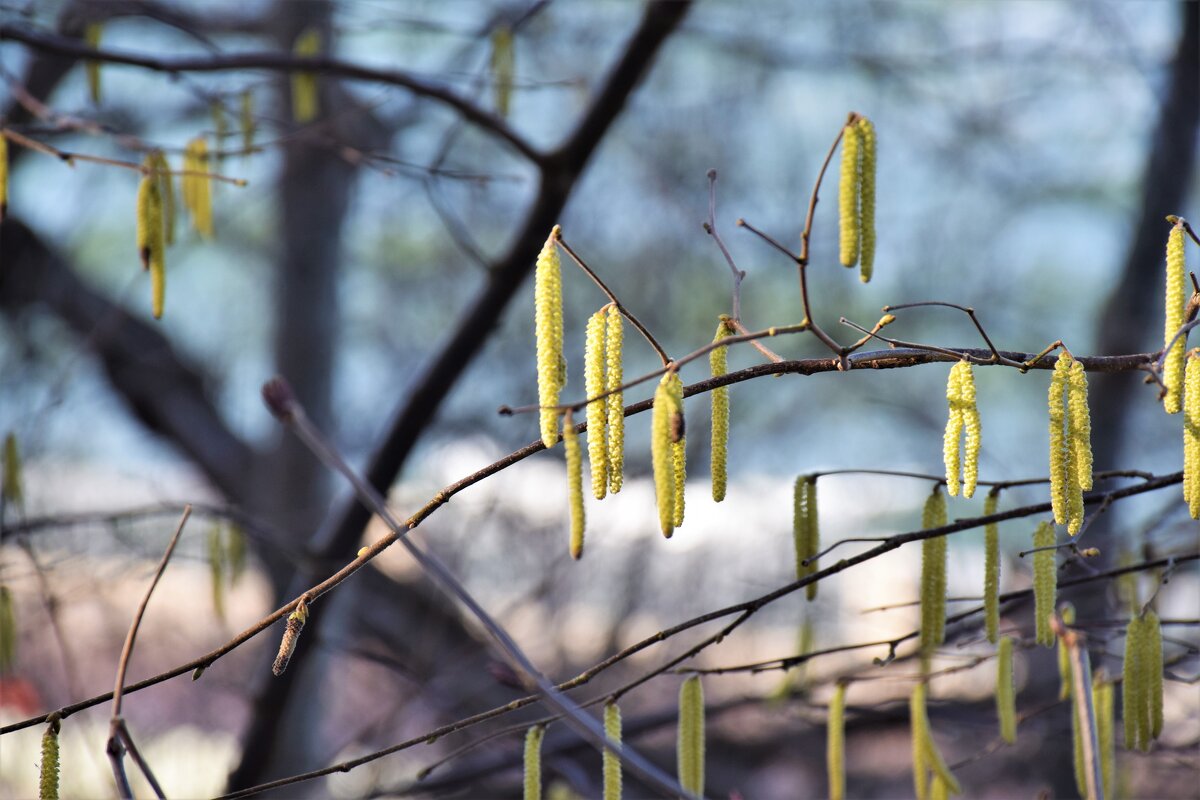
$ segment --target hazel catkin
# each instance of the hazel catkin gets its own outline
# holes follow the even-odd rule
[[[1164,333],[1164,347],[1172,346],[1164,360],[1162,381],[1167,390],[1163,399],[1165,411],[1171,414],[1178,413],[1182,407],[1182,391],[1184,379],[1184,358],[1187,347],[1187,334],[1174,339],[1184,322],[1186,305],[1185,290],[1186,263],[1185,258],[1185,235],[1182,221],[1177,218],[1168,237],[1166,253],[1166,271]]]
[[[999,640],[997,656],[997,678],[995,694],[1001,737],[1007,744],[1014,744],[1016,740],[1015,688],[1013,668],[1013,641],[1011,637],[1005,636]]]
[[[829,705],[827,724],[827,774],[830,800],[845,800],[845,756],[844,747],[845,735],[844,722],[846,683],[838,682]]]
[[[524,742],[523,763],[524,767],[523,782],[523,794],[524,800],[541,800],[542,794],[542,774],[541,751],[545,728],[541,725],[534,725],[528,729]]]
[[[39,784],[39,800],[58,800],[59,796],[60,753],[59,741],[60,723],[57,718],[52,718],[43,735],[41,749],[41,758]]]
[[[1055,643],[1055,635],[1050,623],[1050,617],[1054,613],[1057,588],[1057,572],[1054,546],[1055,542],[1055,528],[1050,522],[1042,521],[1033,534],[1033,549],[1033,586],[1035,602],[1035,619],[1036,641],[1044,646],[1053,647]]]
[[[673,534],[675,514],[674,508],[676,481],[674,473],[674,443],[672,439],[672,418],[678,413],[670,378],[673,373],[667,372],[659,383],[654,394],[651,423],[651,439],[652,467],[660,525],[663,535],[668,538]]]
[[[923,661],[927,662],[933,652],[944,640],[945,612],[947,580],[946,576],[947,536],[938,536],[922,540],[922,564],[920,605],[921,613],[920,650]],[[924,506],[922,520],[922,529],[926,530],[945,526],[947,517],[946,501],[939,484],[935,486]]]
[[[723,386],[711,390],[711,457],[712,495],[714,502],[722,502],[725,498],[727,486],[727,469],[729,426],[729,387]],[[727,346],[714,347],[709,356],[711,377],[717,378],[727,373]],[[733,328],[729,316],[722,315],[718,324],[713,342],[719,342],[733,333]]]
[[[620,310],[615,304],[608,307],[606,326],[606,377],[605,390],[609,393],[607,397],[607,443],[609,491],[614,495],[621,490],[623,483],[624,449],[624,428],[625,424],[623,394],[619,389],[623,384],[623,322]]]
[[[840,262],[849,269],[859,262],[861,239],[861,224],[860,197],[862,177],[862,134],[853,117],[843,128],[841,167],[839,185],[839,198]]]
[[[559,395],[565,382],[561,367],[563,359],[563,333],[561,265],[556,242],[561,227],[555,225],[537,257],[535,272],[535,327],[541,438],[545,447],[550,448],[558,441],[558,414],[554,407],[559,403]]]
[[[572,558],[578,560],[583,555],[585,516],[582,483],[582,454],[572,415],[569,409],[563,416],[562,430],[568,481],[568,495],[570,514],[570,528],[569,551]]]
[[[589,400],[586,410],[587,422],[588,455],[593,496],[597,499],[603,499],[607,494],[609,479],[609,460],[607,450],[607,433],[606,429],[608,413],[607,398],[601,397],[607,388],[605,379],[607,324],[605,308],[590,316],[586,327],[585,346],[585,391]]]
[[[1193,349],[1187,356],[1184,382],[1183,469],[1183,492],[1190,516],[1194,519],[1200,519],[1200,349]]]
[[[984,595],[985,628],[988,642],[997,643],[999,627],[999,590],[1001,565],[998,532],[998,523],[990,522],[985,525],[985,564]],[[993,488],[985,498],[984,515],[991,516],[997,512],[999,493],[998,489]]]
[[[602,753],[603,776],[603,800],[621,800],[622,794],[622,768],[619,756],[606,748]],[[614,743],[620,744],[622,740],[622,721],[620,709],[615,702],[610,702],[604,706],[603,722],[606,737]]]
[[[875,189],[876,185],[877,149],[875,129],[873,123],[865,117],[861,117],[856,124],[860,137],[861,160],[860,197],[860,280],[864,283],[869,282],[872,276],[876,242],[875,233]]]
[[[705,717],[703,691],[700,676],[693,675],[685,680],[681,687],[679,699],[677,749],[678,780],[685,790],[697,796],[703,796],[705,779]]]
[[[303,598],[286,620],[286,626],[272,670],[276,677],[281,676],[287,668],[294,653],[299,637],[308,618],[308,608]]]
[[[155,319],[161,318],[165,299],[165,233],[163,215],[163,205],[157,173],[152,158],[148,158],[145,165],[150,170],[140,181],[137,197],[137,247],[144,269],[150,271],[152,295],[152,313]]]
[[[306,70],[293,73],[291,82],[293,119],[298,123],[308,123],[317,117],[318,109],[317,74]],[[293,54],[300,57],[313,57],[320,53],[322,43],[320,32],[315,28],[310,27],[304,30],[296,39],[293,46]]]

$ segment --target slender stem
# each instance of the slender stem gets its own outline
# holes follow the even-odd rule
[[[735,325],[741,321],[741,302],[740,293],[742,280],[746,277],[746,272],[738,268],[725,244],[717,231],[716,222],[716,191],[717,169],[709,169],[707,173],[709,184],[709,207],[708,218],[702,228],[712,237],[723,255],[732,273],[733,281],[731,308],[731,316]]]
[[[1009,366],[1022,366],[1004,358],[995,346],[980,322],[973,308],[943,301],[922,301],[911,303],[883,306],[883,312],[888,313],[903,309],[928,306],[940,306],[956,309],[968,315],[981,337],[992,353],[993,362],[1003,363]]]
[[[750,340],[750,344],[767,358],[770,362],[781,363],[784,359],[769,348],[762,344],[757,337]],[[734,327],[740,334],[747,335],[752,334],[740,319],[732,319],[731,321]],[[729,337],[725,337],[722,341],[727,341]]]
[[[1072,690],[1075,719],[1082,750],[1087,800],[1103,800],[1104,794],[1100,761],[1098,756],[1099,748],[1096,720],[1092,697],[1092,682],[1090,662],[1085,645],[1086,637],[1082,632],[1067,627],[1057,612],[1050,619],[1055,633],[1067,649],[1072,667]]]
[[[609,298],[623,316],[635,327],[658,354],[665,367],[669,366],[671,360],[663,348],[649,331],[620,301],[616,296],[600,278],[575,252],[559,234],[556,241],[568,254],[573,260]]]

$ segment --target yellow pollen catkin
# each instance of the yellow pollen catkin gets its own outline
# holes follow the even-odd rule
[[[1126,632],[1122,682],[1124,733],[1125,747],[1130,750],[1141,749],[1149,746],[1148,692],[1145,677],[1147,673],[1145,644],[1146,638],[1144,620],[1140,617],[1133,617],[1128,624]]]
[[[1184,421],[1183,432],[1184,443],[1183,448],[1183,494],[1188,507],[1190,516],[1194,519],[1200,519],[1200,349],[1194,349],[1188,355],[1185,373]]]
[[[585,350],[585,391],[590,401],[586,407],[588,450],[592,491],[595,499],[602,499],[606,496],[609,482],[609,460],[607,450],[607,398],[595,399],[606,391],[606,341],[607,325],[605,310],[601,309],[590,317],[586,327]]]
[[[941,793],[962,794],[962,787],[947,766],[938,747],[933,739],[926,709],[926,699],[927,689],[925,683],[920,683],[914,689],[910,699],[910,723],[912,732],[914,761],[914,782],[918,799],[930,797],[930,773],[932,773],[934,794]],[[936,786],[938,782],[943,783],[941,787]]]
[[[240,95],[240,124],[242,139],[242,147],[244,156],[250,154],[254,148],[254,139],[256,131],[256,124],[254,112],[254,98],[252,90],[246,89]]]
[[[674,484],[673,488],[672,525],[677,528],[683,524],[685,505],[686,463],[686,443],[683,398],[683,385],[678,373],[670,373],[670,390],[675,411],[670,422],[672,445],[671,452]]]
[[[622,794],[622,770],[620,758],[614,753],[605,748],[602,755],[603,771],[603,800],[621,800]],[[620,710],[616,703],[607,703],[604,709],[603,719],[606,738],[615,743],[620,744],[622,740],[622,720]]]
[[[585,515],[582,484],[582,455],[577,432],[575,428],[571,412],[569,411],[563,416],[563,435],[568,482],[568,492],[570,515],[570,532],[569,549],[571,557],[576,560],[582,556],[584,541]]]
[[[545,447],[552,447],[558,440],[558,416],[555,409],[564,383],[561,365],[563,358],[563,331],[561,265],[556,243],[560,229],[556,224],[537,258],[535,270],[535,326],[541,437]]]
[[[39,800],[58,800],[59,796],[60,751],[59,742],[60,722],[55,718],[47,727],[42,739],[39,790]]]
[[[1091,443],[1091,433],[1090,412],[1088,402],[1088,386],[1084,367],[1078,360],[1071,364],[1067,388],[1067,403],[1069,411],[1069,426],[1070,446],[1073,452],[1077,486],[1084,491],[1091,490],[1093,485],[1093,459]],[[1082,521],[1082,509],[1078,518]]]
[[[997,679],[995,696],[1001,736],[1006,743],[1014,745],[1016,738],[1015,687],[1013,669],[1013,641],[1011,637],[1005,636],[1000,639],[997,656]]]
[[[93,103],[97,105],[101,102],[100,62],[90,59],[85,61],[85,68],[90,97]],[[87,23],[84,29],[84,42],[90,49],[99,49],[103,32],[103,25],[98,22]]]
[[[613,304],[607,312],[606,349],[606,381],[605,390],[609,393],[607,399],[607,443],[609,491],[614,495],[621,490],[623,483],[624,449],[624,417],[623,392],[618,390],[623,383],[623,322],[620,310]]]
[[[1035,619],[1036,641],[1044,646],[1053,647],[1055,643],[1055,635],[1050,623],[1050,617],[1054,613],[1057,588],[1057,574],[1055,550],[1051,549],[1055,543],[1055,530],[1052,524],[1045,521],[1039,524],[1033,535],[1033,548],[1037,551],[1032,554],[1033,562],[1033,585],[1035,601]]]
[[[725,498],[727,486],[727,469],[729,426],[729,400],[728,387],[723,386],[711,390],[711,458],[712,494],[714,502],[722,502]],[[728,368],[727,362],[728,346],[719,346],[710,351],[710,375],[715,378],[724,375]],[[722,315],[718,324],[713,342],[718,342],[734,332],[729,316]]]
[[[165,299],[165,236],[162,199],[159,188],[158,172],[153,169],[153,159],[148,157],[146,166],[151,167],[151,172],[141,179],[137,197],[137,247],[144,268],[150,271],[152,294],[152,312],[155,319],[161,318]]]
[[[981,435],[972,364],[964,360],[956,363],[951,369],[947,383],[948,419],[944,435],[944,461],[948,493],[953,497],[959,494],[959,472],[962,468],[963,495],[969,498],[973,496],[978,478],[978,461]],[[962,457],[962,444],[959,439],[965,430],[965,463]]]
[[[1166,252],[1166,268],[1164,348],[1170,343],[1184,322],[1186,303],[1184,295],[1186,270],[1185,255],[1185,236],[1182,222],[1176,222],[1169,235]],[[1163,400],[1165,410],[1170,414],[1178,413],[1182,407],[1182,387],[1184,375],[1184,358],[1187,347],[1187,334],[1175,341],[1165,359],[1163,369],[1163,382],[1167,390]]]
[[[793,531],[796,553],[796,574],[798,580],[818,571],[817,555],[820,549],[816,478],[812,476],[801,476],[796,479],[794,487]],[[806,596],[808,600],[816,599],[818,583],[811,583],[806,586]]]
[[[16,613],[11,591],[6,585],[0,585],[0,673],[6,673],[16,665],[17,645],[17,636]]]
[[[677,749],[678,778],[682,787],[687,791],[697,796],[703,796],[705,779],[705,718],[703,690],[699,676],[692,676],[684,681],[680,689]]]
[[[317,117],[318,109],[317,74],[312,72],[294,72],[291,80],[292,94],[293,118],[298,123],[308,123]],[[297,37],[293,46],[293,54],[300,57],[318,56],[321,49],[321,37],[319,31],[314,28],[308,28]]]
[[[175,203],[174,184],[168,160],[163,152],[156,150],[151,154],[149,163],[157,180],[163,206],[164,241],[167,246],[173,245],[176,213]]]
[[[861,145],[862,133],[855,123],[851,122],[843,128],[841,169],[840,173],[839,192],[840,262],[848,268],[855,266],[859,260],[861,235],[860,197],[862,172],[861,155]]]
[[[491,38],[492,49],[491,62],[494,84],[494,96],[496,112],[500,117],[508,117],[514,81],[515,63],[515,53],[513,32],[511,26],[502,23],[493,30]]]
[[[670,386],[672,373],[665,374],[656,389],[653,401],[651,427],[652,464],[657,504],[662,532],[668,539],[673,534],[675,514],[674,508],[675,494],[674,455],[671,437],[671,418],[675,414],[674,397]]]
[[[1148,610],[1145,615],[1145,628],[1143,648],[1145,662],[1147,703],[1149,719],[1149,738],[1156,739],[1161,735],[1164,719],[1163,684],[1163,661],[1161,627],[1159,618],[1153,610]]]
[[[182,193],[185,206],[191,214],[193,225],[202,238],[211,239],[215,237],[212,212],[211,187],[211,178],[206,177],[210,170],[209,152],[206,140],[202,137],[196,137],[185,148],[184,175],[182,181]]]
[[[288,617],[285,630],[272,670],[276,677],[281,676],[287,668],[294,653],[299,637],[308,618],[308,609],[303,599]]]
[[[946,586],[947,539],[944,535],[922,540],[922,566],[920,604],[921,613],[920,650],[923,661],[928,661],[936,647],[944,641]],[[934,490],[926,501],[923,511],[922,528],[926,530],[945,526],[947,518],[946,501],[939,485],[935,485]]]
[[[845,800],[845,784],[844,721],[846,684],[838,682],[829,706],[827,726],[827,769],[830,800]]]
[[[2,495],[4,500],[19,505],[23,504],[23,490],[22,467],[19,444],[15,433],[10,431],[5,437],[3,461],[4,475],[2,485]]]
[[[984,594],[985,626],[988,642],[997,643],[999,626],[999,590],[1001,565],[998,532],[998,524],[993,522],[985,525],[985,573]],[[989,516],[997,512],[999,493],[998,489],[992,489],[985,498],[984,515]]]
[[[1065,700],[1072,696],[1073,686],[1072,668],[1070,658],[1069,650],[1064,642],[1060,640],[1057,646],[1057,654],[1060,683],[1059,694],[1059,700]],[[1068,602],[1063,604],[1060,609],[1060,615],[1064,623],[1069,626],[1074,624],[1076,619],[1076,611],[1074,605]]]
[[[1093,703],[1096,721],[1098,745],[1098,758],[1100,763],[1104,796],[1111,797],[1114,784],[1115,772],[1114,700],[1114,686],[1112,682],[1097,680],[1093,685]]]
[[[1067,442],[1066,438],[1067,418],[1067,408],[1065,400],[1065,394],[1071,358],[1063,351],[1059,356],[1052,376],[1048,395],[1049,415],[1049,470],[1052,510],[1056,524],[1065,524],[1067,520],[1068,495],[1070,479],[1067,469]]]
[[[541,725],[535,725],[528,730],[524,742],[524,789],[523,794],[524,800],[541,800],[542,794],[542,779],[541,750],[545,728]]]
[[[875,129],[872,122],[863,116],[856,125],[861,138],[860,226],[861,247],[860,258],[860,279],[864,284],[872,278],[876,240],[875,235],[875,195],[877,162]]]

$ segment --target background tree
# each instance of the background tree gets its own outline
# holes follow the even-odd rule
[[[10,213],[0,236],[0,298],[12,344],[5,348],[5,408],[31,462],[29,509],[35,517],[101,505],[78,488],[91,479],[55,464],[59,452],[124,470],[158,499],[212,499],[214,518],[233,518],[247,531],[267,585],[247,623],[352,560],[370,516],[292,436],[280,436],[257,406],[257,384],[273,370],[288,376],[311,419],[364,464],[371,483],[405,509],[536,435],[530,418],[496,419],[494,406],[533,399],[528,312],[505,313],[556,221],[674,354],[694,350],[729,304],[720,254],[696,224],[706,216],[705,169],[721,168],[720,229],[747,277],[743,299],[747,326],[797,321],[796,291],[788,263],[730,225],[733,214],[796,239],[815,168],[849,108],[866,111],[884,131],[880,179],[880,266],[864,291],[830,268],[810,272],[823,326],[840,314],[866,322],[880,305],[934,297],[976,305],[1003,347],[1033,351],[1062,336],[1076,352],[1135,353],[1156,347],[1164,213],[1186,213],[1196,140],[1196,6],[1135,19],[1115,4],[1081,14],[1053,3],[1021,19],[997,8],[944,14],[915,6],[828,5],[800,18],[785,4],[762,7],[751,21],[736,9],[679,4],[568,10],[551,5],[443,10],[313,2],[213,8],[128,1],[5,10],[5,129],[62,150],[137,161],[150,146],[176,151],[194,134],[215,131],[214,104],[230,122],[219,173],[250,178],[248,188],[217,187],[215,242],[186,237],[171,252],[166,320],[150,323],[132,244],[133,172],[78,162],[75,171],[14,145]],[[939,420],[927,370],[803,381],[800,415],[794,390],[734,389],[733,488],[728,506],[692,511],[715,529],[758,525],[769,537],[757,548],[698,530],[688,553],[657,552],[650,505],[629,500],[592,509],[596,543],[606,525],[640,532],[568,571],[562,561],[562,513],[507,501],[526,486],[562,482],[557,464],[528,468],[472,507],[466,497],[428,541],[557,675],[571,674],[646,633],[787,582],[786,570],[761,574],[762,552],[787,553],[785,488],[796,473],[843,466],[934,471]],[[249,698],[203,721],[242,734],[233,789],[324,765],[342,751],[371,750],[518,696],[496,676],[499,661],[457,609],[402,563],[389,570],[365,570],[327,598],[305,635],[313,650],[280,679],[231,658],[223,681],[256,675]],[[1176,429],[1129,374],[1096,383],[1097,469],[1133,466],[1163,474],[1178,467]],[[795,794],[767,778],[820,717],[802,694],[790,704],[805,720],[772,720],[752,742],[717,727],[710,790]],[[1041,383],[992,415],[983,469],[1002,478],[1044,473]],[[1144,559],[1186,550],[1196,535],[1175,501],[1121,502],[1118,544],[1097,537],[1103,572],[1140,532]],[[908,529],[922,494],[892,480],[844,485],[882,498],[857,516],[834,510],[832,536]],[[778,602],[748,624],[741,651],[717,649],[710,664],[793,651],[800,606]],[[442,783],[500,791],[512,785],[513,741],[503,740],[452,765]],[[319,33],[317,118],[293,121],[294,42],[308,29]],[[56,565],[89,528],[33,536],[34,522],[8,516],[4,536],[29,533],[53,588]],[[912,313],[902,338],[963,346],[963,319]],[[754,720],[779,676],[733,687],[713,708]],[[568,272],[569,352],[580,353],[582,319],[604,300]],[[570,764],[595,758],[552,727],[548,744],[559,774],[582,790],[591,786]],[[839,593],[819,607],[818,642],[849,643],[839,632],[853,613]],[[157,559],[168,523],[156,519],[112,540]],[[814,259],[834,252],[836,203],[820,204],[813,232]],[[235,120],[243,91],[255,97],[256,147],[242,155]],[[863,718],[873,739],[908,719],[883,696]],[[1072,599],[1096,623],[1117,617],[1094,591]],[[821,345],[808,336],[774,345],[787,357],[821,357]],[[1011,391],[1013,376],[980,369],[980,396]],[[1074,784],[1066,751],[1045,767],[1061,793]],[[101,64],[101,103],[85,102],[87,56]],[[889,792],[895,773],[850,777],[855,790]],[[648,447],[631,425],[630,472],[646,474]],[[356,719],[353,709],[405,707],[404,721]],[[53,706],[92,692],[80,687],[39,687]],[[186,458],[200,475],[166,481],[152,475]],[[818,760],[782,785],[819,787]],[[8,548],[6,574],[30,576],[30,561]],[[648,694],[644,726],[674,719]],[[508,94],[503,42],[511,32],[517,61]],[[630,376],[655,363],[630,342]],[[976,781],[1011,762],[997,756],[978,761]],[[1182,566],[1174,582],[1185,606],[1195,581]],[[90,25],[104,26],[99,55],[83,41]],[[1029,753],[1062,741],[1054,721]],[[977,725],[981,709],[956,702],[964,726]],[[733,351],[735,369],[762,359],[746,347]],[[855,674],[858,665],[836,662],[823,677]],[[216,623],[200,637],[212,646],[227,638]],[[704,425],[691,426],[691,449],[702,452]],[[128,411],[159,439],[151,441],[128,424]],[[1149,141],[1143,178],[1133,153]],[[745,509],[761,496],[761,520]]]

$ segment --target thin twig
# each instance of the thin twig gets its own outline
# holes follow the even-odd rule
[[[711,168],[706,172],[709,183],[709,209],[707,221],[703,224],[703,228],[714,240],[724,257],[732,273],[733,281],[731,308],[731,319],[736,323],[741,320],[741,284],[747,273],[737,267],[728,249],[717,231],[716,224],[716,192],[717,170]]]
[[[992,353],[992,358],[994,362],[1016,367],[1023,369],[1023,365],[1004,358],[991,340],[978,318],[973,308],[943,301],[923,301],[910,303],[884,306],[882,311],[889,313],[899,310],[918,307],[931,306],[940,306],[956,309],[968,315],[981,337]]]
[[[1086,638],[1084,634],[1065,625],[1060,615],[1056,611],[1051,617],[1051,624],[1055,634],[1067,649],[1072,667],[1072,690],[1076,729],[1082,752],[1087,800],[1103,800],[1104,795],[1095,712],[1092,700],[1092,681],[1089,657],[1085,646]]]

